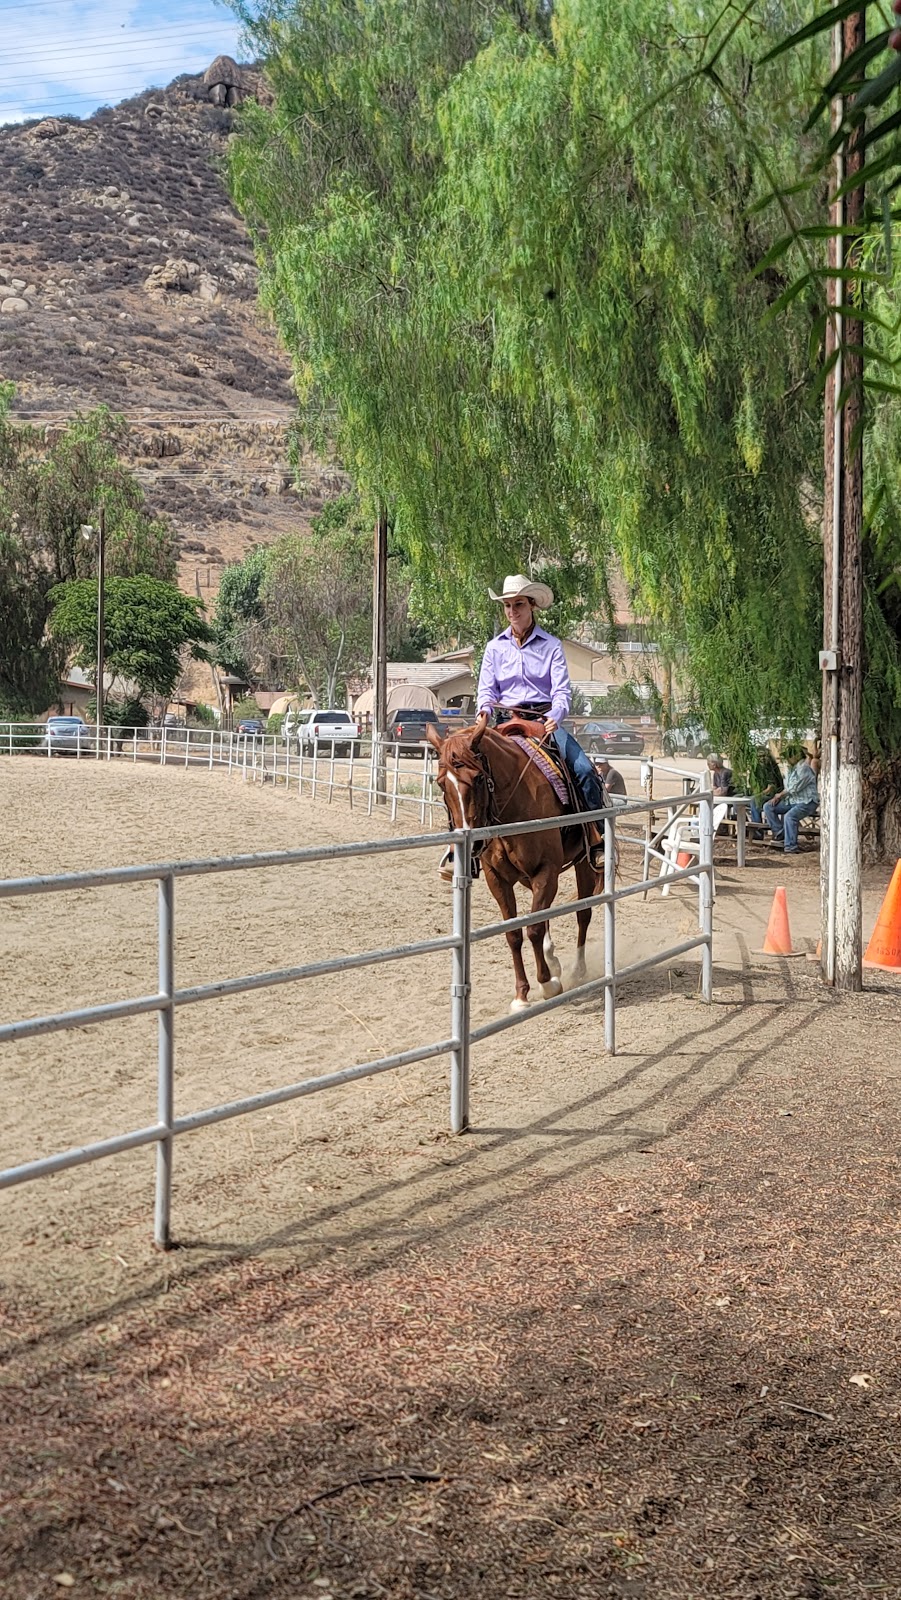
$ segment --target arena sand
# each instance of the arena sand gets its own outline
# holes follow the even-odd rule
[[[758,850],[753,869],[738,874],[727,849],[717,872],[717,995],[713,1009],[698,1003],[698,962],[686,957],[629,982],[620,993],[617,1058],[605,1056],[600,1001],[583,1002],[489,1040],[473,1052],[471,1134],[453,1140],[448,1131],[448,1064],[445,1057],[200,1131],[176,1141],[172,1227],[181,1249],[163,1258],[151,1250],[154,1153],[146,1148],[8,1191],[0,1197],[7,1335],[58,1325],[236,1254],[264,1252],[311,1260],[339,1251],[375,1251],[484,1218],[517,1193],[587,1168],[627,1174],[664,1136],[751,1071],[767,1071],[788,1044],[783,1006],[801,999],[808,1024],[820,1001],[807,963],[756,962],[773,888],[789,866]],[[417,815],[396,824],[207,771],[0,759],[4,823],[0,877],[338,843],[418,831]],[[176,1015],[176,1112],[181,1114],[448,1036],[449,955],[445,953],[186,1007]],[[176,983],[180,987],[448,933],[450,892],[438,881],[436,850],[182,880],[176,887]],[[151,1015],[28,1041],[0,1050],[0,1166],[11,1165],[155,1121],[156,1018]],[[4,901],[0,912],[4,1021],[156,991],[156,885],[138,885]],[[697,900],[684,890],[623,903],[618,916],[618,958],[626,963],[693,935]],[[474,950],[473,1024],[506,1012],[513,984],[505,940]],[[817,861],[793,862],[790,893],[797,935],[812,948],[816,928]],[[557,941],[565,975],[572,962],[576,928],[566,918]],[[495,906],[481,882],[474,894],[474,921],[496,921]],[[867,916],[875,916],[885,874],[868,891]],[[601,921],[592,927],[591,965],[599,970]],[[638,875],[626,851],[624,876]]]

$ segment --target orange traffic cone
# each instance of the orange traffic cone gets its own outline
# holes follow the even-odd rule
[[[818,939],[815,952],[812,954],[808,953],[807,958],[808,962],[816,963],[820,962],[822,957],[822,941]]]
[[[692,864],[693,858],[692,853],[685,851],[678,851],[676,859],[677,868],[685,868]]]
[[[789,925],[786,890],[783,886],[775,890],[774,897],[762,950],[754,952],[785,957],[794,957],[803,956],[806,952],[793,950]]]
[[[864,957],[864,965],[889,970],[901,970],[901,859],[896,865]]]

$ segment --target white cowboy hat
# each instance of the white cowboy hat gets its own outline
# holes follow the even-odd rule
[[[552,606],[554,598],[553,592],[545,583],[530,581],[524,574],[516,574],[505,577],[501,593],[497,593],[489,587],[488,593],[493,601],[512,600],[521,597],[528,598],[537,608],[546,608]]]

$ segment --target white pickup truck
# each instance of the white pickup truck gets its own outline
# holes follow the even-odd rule
[[[357,753],[360,733],[359,726],[346,711],[338,709],[319,709],[288,714],[282,726],[282,738],[288,745],[297,747],[301,753],[312,753],[317,747],[320,755],[331,755],[333,745],[335,755],[344,756]]]

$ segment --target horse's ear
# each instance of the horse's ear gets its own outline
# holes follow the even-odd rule
[[[487,718],[483,720],[481,716],[475,725],[470,742],[470,749],[474,751],[478,749],[484,734],[488,725]]]
[[[440,752],[444,741],[434,724],[428,723],[426,726],[426,737],[436,750]]]

